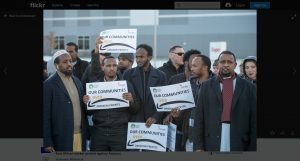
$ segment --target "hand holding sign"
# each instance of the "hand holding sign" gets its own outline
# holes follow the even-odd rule
[[[95,46],[95,53],[99,53],[101,44],[103,43],[103,37],[101,36],[99,36],[97,37],[95,43],[96,41]]]
[[[148,127],[148,128],[154,123],[156,123],[156,119],[152,117],[149,117],[146,121],[146,127]]]
[[[168,125],[173,121],[173,119],[171,115],[172,114],[168,114],[165,118],[164,117],[163,124]]]
[[[89,96],[88,95],[84,95],[83,97],[83,101],[86,105],[87,104],[89,100]]]
[[[129,92],[127,93],[123,93],[123,95],[122,95],[124,99],[130,101],[128,102],[133,103],[133,98],[131,93]]]

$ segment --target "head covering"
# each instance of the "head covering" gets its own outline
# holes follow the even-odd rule
[[[257,63],[257,58],[254,56],[248,56],[243,60],[242,65],[243,63],[243,67],[245,70],[245,65],[247,61],[251,61],[255,62],[256,65]]]
[[[56,58],[64,54],[68,54],[69,56],[69,53],[65,50],[60,50],[56,52],[55,52],[52,59],[53,59],[54,62]]]
[[[120,60],[121,57],[127,59],[132,62],[134,61],[134,58],[133,53],[120,53],[118,57]]]
[[[255,56],[248,56],[244,59],[244,63],[246,60],[254,60],[256,62],[257,61],[257,57]]]
[[[246,74],[246,70],[245,72],[246,68],[245,69],[246,62],[251,61],[253,61],[257,67],[257,57],[255,56],[247,56],[243,61],[243,69],[244,77],[249,80],[251,80]]]

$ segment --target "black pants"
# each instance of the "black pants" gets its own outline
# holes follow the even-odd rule
[[[175,147],[175,151],[184,151],[183,147],[182,146],[182,136],[183,138],[182,134],[176,133],[176,140]]]
[[[91,137],[91,151],[126,151],[126,145],[127,137],[127,133],[117,133],[113,134],[113,133],[108,134],[104,132],[98,131],[100,132],[93,133]]]

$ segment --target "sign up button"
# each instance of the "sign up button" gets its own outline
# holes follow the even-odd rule
[[[250,8],[253,9],[270,9],[270,2],[250,2]]]

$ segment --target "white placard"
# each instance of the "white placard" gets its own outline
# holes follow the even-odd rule
[[[127,86],[127,82],[125,81],[112,81],[110,82],[104,82],[86,83],[86,94],[89,95],[90,100],[87,104],[87,109],[89,110],[102,109],[108,109],[124,107],[129,107],[129,101],[122,98],[123,93],[127,93],[128,91]]]
[[[110,29],[112,30],[107,30],[100,32],[100,36],[104,39],[101,41],[103,41],[99,48],[99,52],[102,53],[136,53],[137,35],[137,29]]]
[[[168,125],[168,130],[167,143],[167,147],[169,150],[174,152],[175,151],[176,139],[176,132],[177,126],[175,124],[171,123]]]
[[[129,149],[140,149],[158,151],[166,151],[168,127],[167,125],[164,125],[152,124],[148,129],[145,125],[145,123],[141,123],[129,122],[128,125],[127,139],[127,143],[126,148]]]
[[[186,109],[195,107],[195,105],[192,91],[190,82],[188,81],[186,82],[171,85],[156,87],[150,87],[150,90],[156,107],[157,111],[161,112],[162,111],[171,111],[172,108],[179,108],[180,110],[184,110]]]

